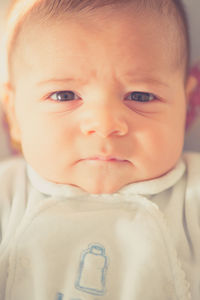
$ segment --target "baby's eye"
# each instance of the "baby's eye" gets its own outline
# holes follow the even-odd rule
[[[129,100],[133,100],[139,102],[148,102],[156,99],[156,96],[150,93],[144,92],[133,92],[129,94],[128,99]]]
[[[79,98],[74,92],[70,91],[58,91],[60,92],[56,92],[50,95],[49,98],[50,98],[55,101],[61,102],[66,101],[70,101],[75,100]]]

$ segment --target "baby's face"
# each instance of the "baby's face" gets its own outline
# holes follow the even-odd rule
[[[29,164],[41,175],[50,181],[77,186],[91,193],[113,193],[129,183],[151,179],[159,176],[170,170],[176,163],[180,156],[183,144],[185,115],[186,106],[183,76],[180,70],[176,70],[173,65],[173,46],[170,48],[172,30],[165,24],[166,20],[153,17],[145,13],[141,16],[135,14],[128,8],[123,10],[105,14],[103,10],[96,11],[96,16],[88,18],[84,17],[78,17],[73,20],[68,18],[59,23],[54,21],[42,27],[34,25],[29,32],[25,32],[21,44],[16,65],[16,77],[14,99],[16,114],[16,125],[18,137],[21,142],[24,155]]]

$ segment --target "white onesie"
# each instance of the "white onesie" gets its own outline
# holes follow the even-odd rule
[[[0,214],[1,234],[0,257],[0,300],[200,300],[200,294],[200,183],[200,154],[191,153],[184,155],[173,170],[158,179],[130,184],[111,195],[91,195],[73,186],[50,183],[40,177],[22,158],[14,159],[1,163],[0,168]]]

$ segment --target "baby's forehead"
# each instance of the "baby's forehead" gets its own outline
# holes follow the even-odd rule
[[[159,28],[162,21],[166,21],[167,26],[165,26],[166,32],[165,31],[166,38],[165,42],[167,47],[169,48],[169,52],[173,52],[172,59],[174,60],[174,64],[178,64],[178,58],[182,57],[180,48],[180,43],[177,43],[178,38],[180,40],[177,27],[166,15],[162,14],[158,14],[158,11],[148,7],[143,11],[135,9],[135,3],[134,6],[131,0],[129,6],[125,6],[120,9],[115,7],[101,7],[91,12],[90,11],[82,12],[64,12],[57,15],[53,15],[46,20],[44,14],[36,14],[31,16],[25,20],[19,31],[18,38],[15,39],[15,43],[13,43],[13,47],[17,49],[17,47],[20,43],[20,36],[21,38],[21,49],[28,47],[24,37],[25,33],[27,35],[37,29],[39,36],[41,31],[41,24],[48,24],[49,28],[46,28],[47,32],[49,32],[59,24],[61,25],[64,20],[68,22],[70,26],[75,23],[74,20],[78,20],[84,24],[89,23],[87,28],[88,32],[95,32],[93,38],[94,42],[98,40],[98,36],[100,33],[100,31],[106,31],[109,24],[109,20],[113,18],[115,11],[115,16],[120,15],[123,13],[126,14],[126,17],[134,20],[134,16],[138,16],[142,19],[146,27],[153,21],[155,24],[155,32]],[[121,25],[122,20],[118,17],[118,22],[114,25],[117,26],[118,32],[120,32],[122,26]],[[132,25],[130,21],[130,29],[129,36],[126,37],[126,39],[132,39],[133,37],[131,31],[131,27]],[[158,38],[158,43],[164,40],[162,32]],[[144,32],[140,30],[141,38],[145,36]],[[170,33],[175,38],[169,38]],[[113,33],[118,36],[117,30]],[[77,49],[77,53],[80,53],[80,49]],[[130,12],[130,8],[132,9],[131,14],[126,12]],[[55,42],[59,43],[59,40],[55,41]],[[35,52],[41,49],[36,49]],[[157,15],[155,18],[155,12]],[[99,26],[96,26],[98,22]],[[12,51],[13,54],[16,51]],[[123,37],[122,42],[123,44]]]
[[[161,28],[161,21],[159,22],[160,26],[157,28],[157,22],[151,22],[148,27],[145,25],[146,16],[135,18],[128,22],[126,17],[119,19],[117,12],[116,15],[112,14],[109,26],[101,28],[104,21],[100,18],[82,19],[79,23],[77,19],[65,19],[65,21],[59,22],[54,19],[43,25],[41,32],[40,24],[34,23],[33,27],[29,23],[29,30],[24,29],[24,32],[21,37],[21,47],[18,52],[18,65],[18,69],[16,69],[16,75],[25,76],[22,70],[25,61],[26,70],[37,70],[37,77],[64,77],[70,73],[71,77],[80,74],[81,78],[85,77],[89,80],[91,76],[98,79],[103,77],[104,81],[113,76],[123,77],[129,71],[131,77],[139,76],[143,78],[159,69],[159,76],[163,75],[172,63],[171,55],[166,65],[167,55],[169,55],[168,44],[160,35],[166,30],[168,33],[168,29],[163,22],[163,31]],[[98,76],[94,72],[102,74]]]

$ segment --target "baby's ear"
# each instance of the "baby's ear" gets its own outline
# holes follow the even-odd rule
[[[197,87],[198,81],[195,76],[194,76],[190,74],[188,77],[186,84],[186,95],[187,103],[189,103],[190,97],[192,93],[195,89]]]
[[[1,98],[2,103],[2,107],[6,117],[10,131],[11,138],[14,142],[18,144],[19,143],[21,139],[20,136],[20,132],[18,123],[16,115],[15,106],[15,95],[14,90],[11,85],[10,83],[7,83],[3,85],[2,90],[2,100]]]

